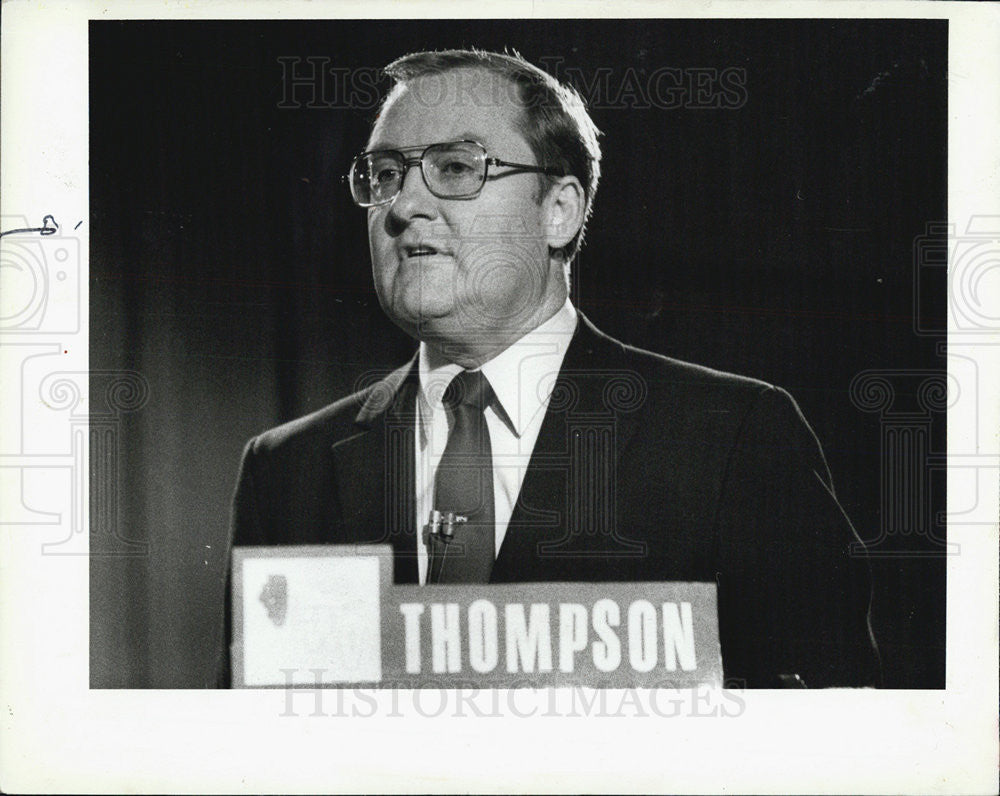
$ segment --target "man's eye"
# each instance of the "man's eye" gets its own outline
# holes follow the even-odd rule
[[[373,181],[377,183],[388,183],[397,179],[399,175],[399,168],[387,167],[385,168],[378,169],[373,172]]]
[[[448,176],[462,176],[468,174],[473,170],[470,164],[459,160],[453,160],[442,163],[441,172]]]

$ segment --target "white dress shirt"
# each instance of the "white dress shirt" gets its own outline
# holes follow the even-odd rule
[[[577,324],[577,313],[569,299],[555,315],[480,367],[493,390],[502,412],[491,406],[485,411],[493,458],[495,537],[495,556],[503,542],[561,365]],[[433,506],[436,472],[448,439],[448,417],[441,400],[448,383],[463,369],[460,365],[441,360],[423,342],[420,347],[418,364],[420,388],[417,399],[415,488],[418,537],[418,574],[421,585],[426,582],[429,558],[423,530]]]

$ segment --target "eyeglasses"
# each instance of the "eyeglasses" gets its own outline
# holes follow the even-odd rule
[[[459,141],[404,148],[399,150],[374,150],[361,153],[353,160],[347,178],[353,199],[360,207],[373,207],[390,203],[400,194],[408,167],[419,163],[424,183],[434,196],[445,199],[470,199],[478,196],[488,177],[490,166],[510,167],[520,172],[535,172],[558,176],[561,171],[554,167],[514,163],[488,156],[485,146],[475,141]],[[407,157],[405,153],[418,151],[419,157]]]

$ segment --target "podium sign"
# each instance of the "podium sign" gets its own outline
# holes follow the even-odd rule
[[[558,686],[678,688],[723,684],[715,584],[663,582],[597,583],[529,583],[494,585],[401,586],[392,584],[392,550],[387,546],[296,546],[292,547],[245,547],[233,549],[233,683],[235,687],[336,686],[359,685],[392,688],[508,688]]]

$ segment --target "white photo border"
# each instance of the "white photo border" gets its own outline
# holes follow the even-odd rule
[[[0,788],[8,792],[159,792],[512,791],[831,792],[995,792],[996,783],[998,477],[1000,283],[995,265],[975,277],[984,298],[981,328],[949,330],[949,356],[973,360],[979,383],[960,386],[979,391],[978,423],[948,416],[948,457],[973,478],[949,472],[948,506],[973,508],[948,528],[948,537],[961,551],[947,560],[947,688],[943,691],[744,692],[726,716],[712,700],[682,704],[676,717],[631,712],[627,721],[553,711],[551,699],[570,700],[571,694],[500,692],[498,714],[437,712],[431,697],[410,692],[368,692],[339,710],[331,694],[321,716],[308,696],[296,695],[291,714],[283,691],[101,691],[88,688],[89,601],[87,556],[45,556],[29,525],[6,513],[0,528],[0,693]],[[62,357],[51,372],[68,374],[64,391],[81,423],[73,431],[87,438],[88,304],[88,23],[89,19],[374,18],[421,17],[582,17],[606,14],[607,5],[577,2],[434,3],[200,2],[5,3],[2,15],[0,216],[40,227],[46,214],[55,219],[78,294],[57,293],[54,331],[0,339],[4,410],[0,452],[6,457],[59,449],[67,429],[32,425],[30,448],[21,447],[30,408],[16,400],[27,364],[40,357]],[[794,17],[935,18],[949,19],[949,220],[960,235],[1000,219],[1000,49],[1000,6],[994,3],[907,2],[679,3],[615,3],[614,17],[790,18]],[[73,491],[73,473],[86,473],[86,446],[80,459],[53,469],[49,493],[30,496],[36,511],[77,511],[86,529],[88,490]],[[951,274],[952,301],[963,301],[963,274]],[[611,700],[629,701],[633,696],[612,692]],[[88,533],[77,540],[85,554]]]

